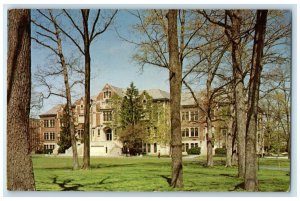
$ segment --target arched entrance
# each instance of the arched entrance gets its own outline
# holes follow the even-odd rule
[[[104,131],[106,138],[107,141],[112,141],[112,129],[108,127],[107,126],[104,130]]]

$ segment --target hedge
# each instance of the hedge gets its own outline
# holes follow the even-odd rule
[[[202,152],[201,151],[200,147],[193,147],[195,148],[191,148],[187,150],[187,153],[190,155],[198,155]]]

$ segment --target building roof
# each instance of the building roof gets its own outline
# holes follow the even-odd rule
[[[111,85],[110,86],[118,95],[122,97],[125,96],[126,90],[122,88]]]
[[[170,99],[170,94],[168,92],[158,89],[148,89],[150,90],[145,90],[154,100],[159,99]]]
[[[57,113],[61,108],[62,106],[63,108],[63,104],[59,104],[55,106],[51,108],[51,109],[44,113],[38,116],[47,116],[56,115]]]
[[[182,92],[181,97],[181,105],[183,106],[192,105],[196,105],[196,103],[191,93],[189,92]],[[200,99],[200,93],[195,93],[196,98],[199,99]]]

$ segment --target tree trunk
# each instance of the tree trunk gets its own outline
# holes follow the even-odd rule
[[[213,167],[213,146],[212,142],[213,138],[212,133],[212,123],[210,118],[208,117],[206,118],[207,128],[207,167]]]
[[[15,9],[9,11],[8,18],[9,22],[8,33],[8,42],[7,81],[7,189],[11,191],[31,191],[35,190],[35,184],[32,163],[29,150],[29,119],[30,107],[31,85],[31,39],[30,10],[26,9]]]
[[[181,95],[182,71],[179,60],[178,42],[177,27],[177,10],[169,10],[167,15],[168,21],[168,43],[169,53],[170,89],[170,97],[171,119],[171,142],[172,156],[171,154],[172,160],[172,172],[171,187],[183,187],[183,177],[182,154],[182,141],[181,130],[180,107]]]
[[[232,24],[230,30],[225,30],[228,38],[231,42],[232,54],[232,62],[234,81],[235,84],[234,91],[235,106],[236,116],[239,122],[237,125],[237,131],[238,153],[238,176],[243,178],[245,173],[245,143],[246,123],[246,119],[244,95],[243,71],[241,64],[241,55],[240,57],[241,49],[241,23],[242,19],[241,17],[240,10],[225,10],[226,14],[230,17]]]
[[[90,115],[89,117],[90,111],[90,43],[88,27],[89,10],[87,9],[82,9],[83,26],[84,32],[84,41],[85,71],[85,101],[84,122],[84,146],[83,165],[82,169],[89,169],[90,167]]]
[[[237,148],[237,144],[236,140],[237,142],[236,137],[237,139],[236,132],[236,115],[232,116],[234,117],[233,121],[232,130],[232,162],[231,160],[232,166],[237,166],[238,164]]]
[[[67,105],[68,115],[69,128],[70,132],[72,149],[73,157],[73,170],[75,170],[79,169],[79,164],[78,157],[76,140],[75,133],[74,123],[72,106],[71,95],[70,87],[69,83],[68,72],[67,66],[65,62],[65,58],[62,49],[62,44],[60,36],[60,31],[57,25],[56,21],[51,12],[49,12],[50,16],[55,28],[55,36],[56,34],[58,52],[61,64],[62,69],[63,71],[64,81],[66,92]]]
[[[231,167],[232,165],[232,161],[233,147],[232,142],[233,144],[233,138],[232,140],[233,133],[234,127],[233,129],[234,123],[234,117],[235,113],[234,109],[234,105],[231,105],[230,108],[230,114],[231,114],[228,126],[228,130],[226,140],[226,167]]]
[[[252,59],[252,64],[249,83],[250,83],[248,95],[248,106],[246,136],[246,147],[247,145],[246,157],[247,161],[245,171],[245,189],[248,191],[258,191],[257,170],[257,153],[256,148],[257,120],[259,93],[260,78],[262,69],[262,65],[261,63],[263,55],[264,42],[264,38],[266,29],[267,16],[268,10],[258,10],[257,15],[255,31]]]

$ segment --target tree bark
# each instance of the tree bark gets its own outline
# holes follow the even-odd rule
[[[247,161],[245,169],[245,189],[248,191],[258,191],[257,170],[257,152],[256,148],[257,138],[257,121],[258,109],[259,93],[260,79],[262,68],[262,61],[264,44],[264,40],[266,28],[268,10],[257,10],[257,14],[255,32],[253,48],[252,61],[252,65],[250,75],[248,98],[247,124],[246,131],[246,144],[247,148],[246,153],[246,159]]]
[[[212,127],[212,123],[210,117],[208,117],[206,118],[207,128],[207,167],[213,167],[213,147],[212,140],[213,142]],[[210,114],[210,111],[209,112]]]
[[[89,10],[87,9],[83,9],[81,10],[82,14],[83,23],[84,35],[84,47],[85,67],[85,101],[84,122],[84,150],[83,161],[83,165],[82,169],[90,169],[90,115],[89,117],[90,111],[90,43],[88,23],[89,15]]]
[[[231,114],[228,126],[228,131],[226,139],[226,167],[230,167],[232,166],[232,162],[233,146],[233,135],[234,127],[233,129],[234,123],[234,114],[235,116],[234,106],[232,103],[230,106],[230,114]]]
[[[79,169],[79,164],[78,157],[76,140],[75,133],[74,120],[72,107],[71,92],[69,82],[67,65],[66,64],[64,55],[62,49],[62,44],[60,36],[60,31],[58,26],[57,25],[56,21],[51,12],[49,12],[51,17],[51,19],[54,24],[55,29],[55,33],[57,44],[58,52],[60,60],[61,66],[63,70],[64,81],[66,92],[67,105],[66,106],[68,111],[68,115],[69,127],[71,139],[73,158],[73,170],[75,170]]]
[[[243,72],[241,64],[241,58],[240,54],[241,50],[241,24],[242,20],[240,10],[226,10],[226,15],[230,16],[231,23],[231,27],[226,29],[225,31],[228,38],[231,42],[232,56],[232,64],[234,80],[235,85],[234,89],[234,93],[235,105],[236,116],[239,122],[236,127],[237,131],[238,153],[238,175],[240,178],[244,178],[245,170],[245,143],[246,123],[246,119],[244,93]]]
[[[178,42],[177,25],[177,10],[169,10],[167,15],[168,21],[168,39],[169,57],[170,95],[171,120],[171,142],[172,156],[171,154],[172,162],[172,173],[171,186],[179,188],[183,186],[183,177],[182,154],[182,145],[181,128],[180,109],[181,95],[182,73],[182,69],[179,60]]]
[[[30,10],[26,9],[15,9],[9,11],[8,16],[9,23],[8,30],[8,40],[7,83],[7,189],[11,191],[31,191],[35,190],[35,184],[32,163],[29,150],[29,119],[30,107],[31,85],[31,38]]]
[[[233,166],[237,166],[238,164],[237,148],[237,142],[236,137],[237,139],[236,132],[237,128],[236,130],[237,125],[236,127],[237,124],[236,115],[234,114],[232,129],[232,158],[231,162]]]

